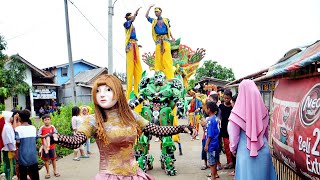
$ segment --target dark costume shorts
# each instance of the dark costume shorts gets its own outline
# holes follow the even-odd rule
[[[47,152],[49,153],[45,153],[44,149],[43,151],[42,149],[42,157],[41,155],[42,160],[46,161],[51,160],[57,159],[56,158],[56,153],[55,149],[52,149]]]

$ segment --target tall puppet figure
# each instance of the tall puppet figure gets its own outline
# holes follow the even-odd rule
[[[120,80],[116,77],[112,75],[102,75],[95,80],[92,90],[92,96],[95,107],[95,115],[87,118],[83,122],[77,133],[72,136],[68,136],[54,133],[52,141],[65,147],[72,148],[77,148],[93,135],[96,140],[100,155],[100,162],[99,173],[93,178],[96,180],[122,180],[126,179],[145,180],[154,179],[149,176],[139,168],[135,156],[133,147],[136,139],[142,132],[157,136],[166,136],[174,134],[186,132],[196,134],[196,129],[182,125],[178,126],[158,126],[150,122],[131,110],[127,102]]]
[[[138,14],[138,12],[140,8],[138,8],[133,16],[132,13],[127,13],[125,17],[126,18],[126,22],[124,24],[125,32],[126,36],[125,43],[126,56],[127,66],[127,99],[131,98],[130,97],[130,94],[132,90],[132,78],[134,78],[134,94],[138,95],[138,84],[140,81],[142,73],[142,68],[141,64],[140,59],[139,47],[137,43],[138,39],[137,39],[135,27],[133,26],[133,22]]]
[[[166,79],[170,79],[174,78],[173,65],[172,57],[171,53],[170,36],[173,42],[174,41],[175,41],[170,30],[170,22],[168,18],[162,18],[161,13],[162,15],[162,9],[159,7],[154,8],[157,19],[156,19],[149,17],[149,13],[150,9],[155,5],[151,5],[147,11],[146,16],[147,20],[152,24],[152,33],[153,39],[156,45],[155,56],[155,60],[154,64],[155,70],[159,70],[165,73]]]

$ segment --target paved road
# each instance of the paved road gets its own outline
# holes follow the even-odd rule
[[[164,171],[160,167],[159,157],[161,152],[160,153],[159,142],[154,142],[154,138],[152,139],[150,152],[153,154],[155,159],[154,164],[154,169],[147,172],[158,180],[205,180],[207,179],[206,175],[211,171],[208,170],[200,170],[200,168],[203,163],[201,159],[201,140],[190,141],[190,136],[186,134],[180,134],[181,141],[182,143],[183,153],[182,157],[178,155],[178,149],[175,154],[177,160],[175,164],[177,171],[177,176],[167,176]],[[57,165],[59,172],[61,175],[59,178],[53,177],[52,166],[50,167],[51,173],[51,179],[64,180],[89,180],[93,178],[98,171],[99,163],[99,157],[98,150],[96,144],[91,144],[93,154],[87,159],[81,159],[81,161],[72,161],[73,155],[67,156],[57,161]],[[222,170],[218,172],[221,180],[233,179],[229,175],[230,170]],[[43,180],[46,173],[43,167],[40,171],[40,176]],[[226,161],[224,154],[221,154],[221,161],[224,165]],[[180,120],[180,124],[186,124],[188,120]],[[200,136],[203,133],[200,129]]]

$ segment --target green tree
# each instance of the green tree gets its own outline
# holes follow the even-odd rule
[[[232,69],[230,68],[224,67],[219,64],[218,63],[218,62],[210,60],[208,60],[204,62],[204,63],[201,67],[197,69],[195,76],[195,80],[198,81],[202,78],[200,77],[213,77],[218,79],[230,81],[235,80],[235,77]]]
[[[189,89],[193,89],[195,85],[195,79],[190,79],[188,83]]]
[[[0,35],[0,108],[4,108],[3,104],[5,99],[13,95],[18,94],[24,94],[28,93],[30,87],[29,86],[24,80],[26,77],[26,68],[25,64],[21,63],[17,55],[14,55],[10,57],[3,53],[3,52],[6,48],[6,41],[5,41],[3,36]]]

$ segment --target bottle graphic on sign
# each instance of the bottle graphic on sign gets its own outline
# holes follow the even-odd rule
[[[285,107],[282,117],[283,122],[283,126],[281,127],[280,128],[280,142],[284,143],[282,144],[288,145],[288,134],[287,129],[288,125],[287,123],[289,119],[290,115],[290,109],[289,107]]]

